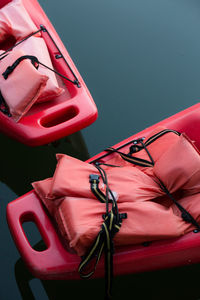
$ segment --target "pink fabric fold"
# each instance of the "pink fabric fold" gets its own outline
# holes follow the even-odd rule
[[[119,213],[127,213],[127,219],[124,219],[120,230],[114,237],[115,245],[124,245],[137,244],[145,242],[178,237],[187,233],[194,229],[193,225],[184,221],[181,216],[181,213],[175,204],[169,199],[160,186],[160,182],[162,182],[179,203],[198,221],[200,220],[200,203],[199,199],[200,195],[200,157],[199,152],[192,141],[184,134],[178,135],[171,133],[167,133],[148,146],[147,147],[155,162],[153,167],[145,168],[136,166],[123,160],[119,154],[114,153],[108,163],[117,163],[120,167],[102,166],[106,171],[109,187],[116,196]],[[89,174],[99,174],[95,166],[68,156],[61,154],[57,154],[57,165],[53,176],[49,181],[49,186],[46,185],[47,181],[42,181],[33,183],[34,188],[46,206],[48,206],[50,202],[53,208],[52,214],[56,221],[62,235],[68,243],[71,248],[80,256],[84,255],[93,243],[101,228],[103,222],[102,215],[105,214],[105,203],[101,203],[95,196],[90,189]],[[137,157],[148,159],[144,149],[137,152]],[[100,177],[99,187],[105,194],[105,187]],[[151,136],[159,132],[162,128],[157,128],[151,134]]]

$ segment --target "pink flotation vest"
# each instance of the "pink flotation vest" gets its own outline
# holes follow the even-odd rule
[[[50,71],[53,67],[47,47],[44,40],[41,36],[40,29],[36,27],[25,8],[21,0],[14,0],[4,5],[0,10],[0,47],[8,42],[11,38],[18,44],[11,47],[12,51],[8,52],[0,50],[0,68],[2,72],[0,74],[0,91],[12,116],[14,121],[19,121],[21,117],[25,115],[34,103],[49,101],[61,95],[64,91],[63,87],[59,87],[57,79],[53,71]],[[19,58],[20,50],[23,55],[35,56],[40,63],[37,71],[24,66],[29,64],[26,62],[20,63],[6,81],[2,78],[2,73],[15,62],[13,59],[14,57]],[[44,83],[36,87],[35,83],[39,81],[38,80]]]
[[[53,67],[46,43],[42,37],[38,37],[32,36],[20,44],[15,48],[14,47],[13,51],[20,49],[26,54],[36,56],[39,61],[46,66],[41,65],[39,65],[38,72],[49,77],[48,81],[45,88],[38,98],[37,103],[45,102],[53,99],[56,97],[60,96],[64,91],[63,87],[59,87],[57,79],[54,73],[50,70],[48,68],[54,69],[53,68]],[[49,67],[47,68],[45,66]]]
[[[111,158],[106,161],[100,161],[89,164],[65,155],[57,154],[58,163],[53,177],[45,180],[33,183],[34,189],[47,208],[57,224],[60,232],[67,247],[81,256],[81,262],[79,266],[79,273],[82,278],[89,278],[94,273],[99,260],[103,252],[105,252],[105,285],[106,299],[110,299],[113,273],[113,258],[114,248],[113,241],[116,246],[122,246],[143,243],[180,236],[194,229],[200,231],[200,206],[199,197],[200,187],[199,183],[200,177],[200,153],[191,140],[184,134],[158,127],[151,136],[133,141],[128,154],[112,148],[107,150],[111,152]]]
[[[12,73],[7,76],[6,77],[4,72],[6,72],[7,68],[21,58],[25,56],[24,52],[20,50],[15,50],[10,53],[4,58],[0,62],[0,68],[1,72],[0,77],[0,89],[2,97],[9,109],[12,118],[17,122],[21,119],[36,102],[39,97],[43,91],[45,87],[48,80],[48,76],[40,74],[38,71],[29,59],[25,59],[20,62]]]
[[[114,236],[115,245],[121,245],[136,244],[149,241],[181,236],[195,228],[195,223],[187,222],[182,218],[183,211],[177,208],[177,203],[183,203],[183,208],[187,210],[198,223],[200,211],[200,205],[198,201],[200,189],[199,181],[200,177],[200,159],[199,152],[189,138],[183,134],[179,135],[169,131],[146,146],[154,162],[153,166],[142,167],[126,160],[118,153],[114,152],[111,159],[107,161],[107,165],[115,162],[118,167],[108,166],[100,166],[106,171],[109,187],[117,202],[119,213],[127,213],[127,218],[123,220],[120,230]],[[95,166],[78,160],[67,155],[57,154],[58,163],[53,177],[45,180],[33,183],[34,189],[55,219],[62,234],[72,250],[81,256],[88,251],[99,232],[103,221],[102,216],[105,212],[105,202],[100,197],[106,193],[106,188],[101,175]],[[142,148],[138,152],[128,155],[134,159],[135,157],[151,161]],[[90,180],[90,174],[99,176],[98,183],[92,191]],[[153,132],[153,136],[161,133],[160,129]],[[148,136],[143,142],[148,141]],[[111,195],[107,196],[111,200]]]
[[[18,41],[19,41],[38,30],[37,28],[31,19],[24,6],[22,1],[20,0],[13,0],[4,5],[0,10],[0,43],[5,41],[5,40],[11,36],[13,36],[17,42]],[[40,31],[37,35],[37,36],[41,36]]]

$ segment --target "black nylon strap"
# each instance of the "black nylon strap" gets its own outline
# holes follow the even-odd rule
[[[125,154],[113,148],[109,148],[105,150],[119,153],[123,159],[132,163],[136,165],[145,166],[152,166],[153,168],[154,163],[153,159],[146,146],[150,144],[160,137],[167,133],[171,132],[178,135],[178,136],[182,135],[180,133],[174,130],[169,129],[165,129],[152,136],[144,143],[143,144],[143,139],[144,138],[133,141],[134,145],[138,144],[136,143],[141,143],[142,147],[138,148],[139,150],[144,149],[147,153],[151,161],[152,162],[149,162],[145,160],[140,159],[139,158],[140,162],[139,164],[138,160],[139,159],[134,157],[129,154]],[[160,187],[173,202],[177,207],[180,210],[182,219],[186,222],[190,223],[196,227],[199,232],[200,230],[200,226],[190,213],[176,200],[164,184],[165,183],[161,182],[158,178],[158,182],[157,182]]]
[[[173,133],[179,136],[182,134],[180,132],[170,129],[165,129],[161,131],[154,135],[153,135],[144,142],[143,143],[144,138],[137,139],[133,141],[133,145],[130,148],[130,152],[129,154],[135,153],[143,149],[144,149],[145,145],[147,147],[149,145],[159,138],[168,133]],[[139,141],[142,145],[138,145]]]
[[[152,136],[145,141],[145,145],[147,146],[153,142],[160,137],[166,134],[167,133],[173,133],[179,136],[182,134],[177,131],[170,129],[165,129]]]
[[[150,161],[143,159],[131,156],[132,155],[126,154],[115,149],[111,147],[104,150],[107,151],[114,152],[120,154],[120,155],[124,160],[129,162],[133,164],[145,167],[153,167],[153,165],[154,165],[152,161]]]
[[[112,209],[115,210],[115,213],[118,219],[118,214],[119,214],[117,205],[116,200],[110,188],[109,187],[107,176],[106,172],[105,171],[102,167],[100,162],[95,162],[94,166],[96,167],[100,174],[104,184],[105,184],[106,188],[105,200],[106,206],[106,213],[107,215],[109,211],[109,207],[108,204],[111,200],[112,204]]]
[[[166,194],[173,202],[177,207],[181,213],[181,216],[184,221],[188,223],[190,223],[196,227],[199,232],[200,230],[200,226],[191,214],[177,201],[169,191],[162,181],[160,179],[158,183],[161,188]]]
[[[123,153],[116,149],[111,147],[107,148],[105,151],[115,152],[119,154],[124,160],[129,162],[135,165],[146,167],[153,167],[154,165],[154,161],[151,155],[148,150],[147,146],[149,145],[160,137],[166,134],[171,132],[180,136],[180,133],[174,130],[169,129],[165,129],[161,131],[154,135],[149,138],[144,142],[144,138],[140,138],[132,141],[133,145],[130,148],[130,152],[127,154]],[[143,149],[145,149],[149,157],[150,161],[136,157],[135,157],[131,155]]]
[[[37,57],[29,55],[25,55],[20,57],[10,66],[8,66],[6,70],[2,74],[5,80],[8,78],[8,77],[20,63],[21,62],[26,59],[32,60],[31,61],[32,64],[37,70],[39,62],[37,58]]]
[[[55,70],[50,68],[47,66],[41,63],[40,64],[44,66],[58,75],[63,78],[76,85],[80,88],[81,86],[79,81],[77,77],[69,64],[63,55],[58,46],[53,38],[50,33],[44,25],[40,25],[40,29],[32,33],[23,39],[16,43],[16,44],[0,54],[0,60],[7,56],[7,53],[11,51],[14,48],[28,39],[34,35],[42,31],[43,32],[47,33],[49,37],[58,51],[58,52],[60,56],[68,67],[70,71],[74,77],[74,80],[72,80],[63,75]]]
[[[123,219],[128,218],[126,213],[119,214],[116,200],[112,192],[109,187],[107,177],[105,170],[101,167],[101,163],[97,162],[96,161],[95,166],[101,175],[94,174],[90,174],[89,179],[91,190],[98,200],[106,204],[106,213],[103,217],[104,221],[102,224],[101,229],[93,244],[86,255],[82,259],[78,270],[82,278],[90,278],[94,274],[95,270],[104,250],[105,258],[105,299],[111,299],[111,292],[113,276],[113,255],[114,251],[113,238],[116,233],[120,230]],[[106,195],[101,191],[98,186],[100,175],[102,179],[106,187]],[[108,202],[112,202],[112,208],[109,212]],[[91,264],[93,266],[89,268],[89,271],[86,271]]]
[[[106,198],[104,194],[103,194],[99,188],[99,175],[94,174],[90,174],[89,180],[90,184],[90,187],[92,192],[100,202],[105,203],[106,203]]]
[[[95,270],[104,250],[105,256],[105,299],[111,299],[111,294],[113,274],[113,252],[114,254],[113,238],[118,231],[121,229],[122,219],[127,215],[121,214],[118,222],[117,219],[112,209],[109,214],[106,216],[104,221],[101,227],[101,230],[98,235],[95,241],[86,255],[82,259],[78,270],[80,274],[81,278],[88,279],[94,274]],[[94,266],[91,268],[88,267],[90,265]],[[85,270],[89,268],[90,270],[86,271]]]

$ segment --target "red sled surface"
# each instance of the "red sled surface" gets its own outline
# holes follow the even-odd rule
[[[41,31],[42,36],[45,41],[48,48],[51,59],[54,69],[66,77],[74,81],[73,73],[74,73],[79,83],[80,87],[62,78],[62,87],[66,90],[63,94],[48,102],[35,105],[31,108],[27,115],[25,116],[17,123],[7,116],[0,112],[0,128],[1,132],[18,141],[29,146],[36,146],[43,145],[67,136],[88,126],[97,119],[97,108],[83,80],[66,49],[55,30],[39,4],[36,0],[23,0],[23,3],[31,18],[39,30],[42,24],[48,31],[50,36],[45,32]],[[0,4],[0,8],[7,4],[10,0],[3,0]],[[4,48],[9,48],[5,45],[4,43]],[[54,42],[52,41],[51,37],[53,38]]]
[[[56,228],[39,199],[33,190],[7,205],[7,220],[13,238],[22,258],[33,275],[41,279],[78,279],[79,275],[77,270],[81,259],[75,254],[70,253],[63,245],[56,230]],[[161,241],[153,242],[146,246],[142,245],[138,245],[116,248],[114,256],[114,275],[118,275],[155,270],[191,264],[200,262],[200,233],[191,232],[179,238]],[[136,134],[114,146],[122,151],[127,151],[132,141],[137,138],[145,136],[153,130],[156,126],[161,125],[171,129],[186,133],[191,139],[196,141],[196,146],[200,149],[200,137],[199,133],[200,125],[200,103],[199,103]],[[46,245],[47,249],[41,252],[36,251],[31,247],[23,229],[22,224],[27,221],[31,221],[35,223]],[[106,162],[110,156],[106,152],[102,152],[87,161],[99,160]],[[98,265],[94,276],[99,277],[104,276],[104,265],[102,259]]]

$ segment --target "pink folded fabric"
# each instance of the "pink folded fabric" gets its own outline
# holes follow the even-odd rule
[[[49,67],[53,70],[53,67],[47,47],[43,38],[41,37],[35,37],[33,36],[28,39],[17,46],[15,49],[20,49],[25,53],[28,55],[32,55],[37,57],[40,62]],[[51,100],[60,95],[64,92],[63,88],[59,87],[58,82],[56,78],[55,73],[50,70],[47,68],[41,65],[39,65],[38,71],[42,74],[47,76],[50,78],[49,79],[43,91],[40,95],[37,100],[37,102],[43,102]]]
[[[69,156],[62,154],[57,154],[57,159],[58,161],[54,175],[51,180],[51,184],[46,191],[47,198],[52,200],[67,196],[73,196],[91,198],[96,198],[94,194],[91,191],[89,179],[90,174],[95,174],[99,175],[99,171],[92,165]],[[126,166],[121,168],[110,167],[107,171],[107,176],[110,188],[119,202],[129,202],[150,200],[164,195],[163,191],[160,188],[151,178],[136,168]],[[33,186],[37,191],[44,190],[46,186],[46,181],[33,182]],[[99,178],[99,189],[105,194],[105,186],[100,176]]]
[[[161,181],[174,197],[193,217],[198,223],[200,219],[200,203],[199,199],[200,191],[200,153],[191,140],[184,134],[179,135],[172,133],[167,133],[151,144],[147,145],[149,151],[154,159],[155,164],[147,170],[148,167],[142,168],[126,162],[116,152],[108,162],[112,163],[117,161],[120,167],[102,166],[106,171],[109,187],[116,197],[119,214],[127,213],[127,218],[123,220],[121,228],[114,237],[115,245],[118,246],[136,244],[145,242],[178,237],[195,229],[195,226],[190,223],[183,220],[181,213],[174,202],[167,195],[162,188]],[[101,229],[106,208],[105,203],[100,202],[98,188],[105,194],[105,185],[100,175],[98,186],[95,182],[91,190],[89,178],[91,174],[101,175],[95,166],[63,154],[57,154],[57,165],[53,177],[45,180],[33,183],[33,186],[37,194],[50,212],[55,220],[62,235],[71,249],[81,256],[85,254],[92,245]],[[137,156],[144,159],[148,159],[144,150],[137,152]],[[157,128],[149,137],[159,132],[161,128]],[[111,209],[111,204],[109,203],[109,209]]]
[[[116,246],[139,244],[144,242],[164,239],[182,236],[190,224],[185,223],[180,217],[174,214],[172,208],[166,208],[159,204],[149,201],[145,202],[134,202],[136,203],[127,202],[118,204],[119,211],[122,213],[127,213],[128,217],[123,222],[120,231],[115,235],[114,240]],[[94,199],[71,197],[65,197],[57,209],[54,217],[58,225],[60,231],[65,240],[68,241],[70,247],[80,256],[84,255],[92,245],[100,230],[103,221],[102,216],[105,212],[105,205]]]
[[[32,33],[38,30],[38,29],[35,25],[31,19],[24,6],[21,0],[13,0],[6,5],[1,8],[0,11],[0,42],[3,42],[9,35],[14,36],[17,41],[18,41],[26,37]],[[37,35],[38,37],[42,34],[38,33]]]
[[[2,73],[10,66],[20,57],[25,55],[24,51],[19,50],[13,51],[7,55],[4,59],[0,60],[0,68],[1,72],[0,79],[0,87],[1,93],[5,101],[8,106],[13,119],[17,122],[23,117],[37,100],[44,88],[48,79],[49,78],[45,75],[40,74],[37,70],[32,64],[30,60],[26,59],[21,62],[5,80]]]
[[[176,142],[170,147],[168,147],[160,158],[155,164],[153,171],[155,177],[162,181],[168,189],[172,193],[180,189],[185,192],[189,192],[194,194],[200,192],[200,153],[191,140],[183,133]]]

